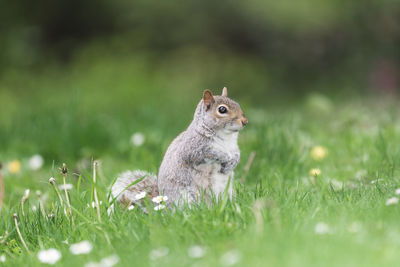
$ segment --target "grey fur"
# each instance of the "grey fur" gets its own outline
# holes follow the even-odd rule
[[[224,190],[230,177],[231,181],[228,191],[232,197],[233,171],[240,159],[240,152],[237,143],[238,132],[243,128],[243,120],[247,121],[238,103],[225,96],[213,96],[211,106],[206,106],[203,98],[197,106],[193,120],[187,129],[174,139],[168,148],[161,164],[158,175],[158,187],[155,183],[156,178],[153,174],[125,192],[118,199],[119,201],[128,200],[135,201],[134,197],[138,192],[151,190],[152,194],[160,194],[168,196],[168,206],[173,203],[180,205],[185,202],[191,203],[199,200],[202,192],[206,192],[206,201],[214,194],[218,197]],[[114,197],[119,192],[123,186],[127,186],[135,180],[147,173],[135,171],[125,173],[118,178],[112,189]],[[218,113],[218,107],[222,104],[229,107],[229,115]]]

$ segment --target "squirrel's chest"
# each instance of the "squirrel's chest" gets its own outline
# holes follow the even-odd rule
[[[222,135],[219,137],[214,139],[211,145],[212,150],[227,154],[230,157],[234,157],[235,154],[239,153],[239,149],[237,141],[238,136],[236,132],[235,134],[226,135]]]

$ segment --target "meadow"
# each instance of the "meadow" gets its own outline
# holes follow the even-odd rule
[[[109,58],[105,55],[99,63],[76,59],[73,65],[18,73],[11,70],[4,74],[0,83],[0,159],[5,186],[0,222],[0,252],[4,266],[42,266],[37,253],[53,247],[62,254],[55,266],[151,266],[397,266],[400,259],[400,211],[396,191],[400,186],[400,109],[395,98],[376,96],[330,96],[312,93],[298,99],[258,99],[242,89],[239,82],[230,88],[230,95],[241,103],[250,123],[240,134],[241,161],[235,172],[235,199],[221,201],[209,208],[204,204],[172,213],[166,209],[157,211],[150,208],[148,215],[137,208],[129,209],[116,206],[114,213],[108,214],[108,188],[117,175],[127,169],[143,169],[156,173],[164,152],[173,138],[188,125],[204,88],[203,80],[195,76],[185,76],[185,68],[173,69],[167,65],[149,72],[148,60],[140,57],[126,57]],[[54,176],[58,187],[64,181],[59,169],[65,162],[69,172],[65,182],[73,186],[68,191],[74,222],[61,205],[66,205],[65,193],[61,191],[62,202],[48,180]],[[72,254],[70,245],[87,240],[93,247],[88,254]],[[44,165],[33,169],[29,159],[38,153],[44,160]],[[210,89],[217,94],[226,84],[215,78]],[[99,219],[94,203],[94,187],[101,202]],[[97,182],[93,183],[93,160],[98,161]],[[15,224],[13,214],[17,214],[20,237]],[[30,190],[29,196],[20,205],[26,189]]]

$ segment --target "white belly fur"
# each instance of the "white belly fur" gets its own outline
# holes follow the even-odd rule
[[[218,197],[222,196],[227,187],[229,182],[228,192],[227,190],[229,196],[231,196],[232,192],[233,175],[233,171],[229,174],[222,174],[217,171],[212,174],[211,179],[212,192]],[[228,180],[231,179],[230,181]]]

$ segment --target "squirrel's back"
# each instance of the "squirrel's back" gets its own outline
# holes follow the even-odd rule
[[[225,87],[221,96],[213,96],[209,90],[204,91],[203,98],[197,106],[193,120],[187,129],[175,138],[168,148],[165,154],[159,169],[158,178],[153,174],[142,171],[124,172],[117,180],[112,189],[113,197],[118,196],[118,202],[136,203],[136,195],[144,191],[151,197],[161,194],[168,197],[167,205],[174,203],[179,205],[181,200],[185,202],[198,201],[204,191],[209,198],[214,194],[218,197],[228,187],[228,193],[232,196],[233,171],[240,159],[240,153],[237,141],[238,133],[247,123],[247,119],[244,115],[238,103],[227,97],[227,91]],[[126,190],[131,183],[145,176],[146,178]]]

